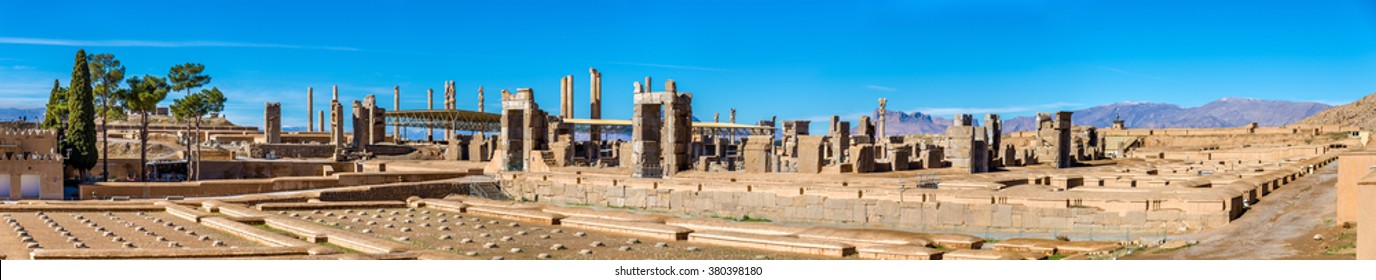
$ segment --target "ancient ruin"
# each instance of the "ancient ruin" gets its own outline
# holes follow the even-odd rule
[[[1174,235],[1227,228],[1259,203],[1288,199],[1274,195],[1316,173],[1337,174],[1337,223],[1371,223],[1368,169],[1376,159],[1365,147],[1370,135],[1354,127],[1319,126],[1135,129],[1120,120],[1107,127],[1076,125],[1071,112],[1037,113],[1034,130],[1010,131],[1000,114],[955,114],[943,133],[901,133],[890,127],[889,99],[880,98],[874,115],[816,120],[769,119],[739,123],[735,108],[706,121],[695,120],[694,97],[670,78],[655,92],[648,77],[632,82],[627,97],[632,114],[625,120],[603,115],[602,73],[590,67],[587,118],[576,116],[574,74],[561,77],[558,113],[546,112],[536,101],[534,88],[501,89],[499,112],[485,111],[483,86],[477,88],[477,103],[460,105],[456,81],[444,81],[442,106],[435,108],[433,90],[427,90],[425,109],[402,108],[401,88],[394,85],[391,109],[369,94],[359,100],[341,100],[336,85],[326,113],[307,103],[306,132],[283,132],[280,102],[265,103],[263,128],[209,124],[201,181],[181,181],[174,173],[180,158],[165,155],[152,162],[155,182],[96,182],[63,192],[61,158],[53,132],[35,130],[0,132],[0,170],[0,183],[18,203],[0,205],[0,212],[19,238],[0,243],[8,259],[205,258],[338,259],[379,258],[410,259],[715,259],[719,258],[960,260],[977,259],[1117,258],[1129,251],[1162,246]],[[162,149],[175,145],[180,127],[155,127],[149,137]],[[112,175],[137,172],[137,162],[122,158],[112,161]],[[133,127],[112,127],[111,138],[134,139]],[[1362,234],[1357,243],[1368,244],[1374,234]],[[313,87],[308,87],[306,101],[313,103]]]

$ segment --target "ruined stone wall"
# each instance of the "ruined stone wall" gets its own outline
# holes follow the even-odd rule
[[[278,158],[331,158],[334,154],[335,146],[328,144],[254,144],[250,146],[250,155],[254,158],[266,158],[269,153],[275,154]]]
[[[337,172],[354,172],[353,164],[348,162],[321,161],[253,160],[202,160],[203,179],[237,179],[246,178],[253,179],[292,176],[320,176],[325,166],[329,166]],[[138,159],[111,158],[110,163],[110,173],[113,178],[125,178],[134,176],[138,171]]]
[[[1376,151],[1359,151],[1342,154],[1339,159],[1338,176],[1336,184],[1337,191],[1336,218],[1337,223],[1356,222],[1358,217],[1358,184],[1374,170],[1369,167],[1376,165]]]
[[[63,168],[61,157],[57,152],[57,136],[55,132],[50,130],[0,130],[0,185],[6,186],[3,190],[5,196],[12,198],[29,198],[62,199],[64,195],[62,184]],[[25,184],[29,185],[30,189],[24,190]],[[31,188],[36,184],[37,190]]]
[[[475,174],[472,170],[460,172],[394,172],[372,173],[342,173],[331,176],[280,177],[268,179],[208,180],[189,182],[102,182],[91,185],[80,185],[80,195],[82,199],[98,199],[116,196],[126,196],[134,198],[158,198],[170,196],[198,197],[203,196],[221,196],[340,187],[395,183],[400,182],[416,182],[457,178]]]
[[[675,186],[662,181],[647,185],[615,180],[580,179],[576,182],[543,176],[518,176],[514,179],[503,178],[504,191],[510,196],[559,205],[568,203],[618,207],[631,207],[654,211],[701,216],[742,216],[761,217],[781,222],[856,225],[872,227],[925,228],[947,227],[956,228],[1000,228],[1038,230],[1172,230],[1186,227],[1193,229],[1222,226],[1230,221],[1231,210],[1221,208],[1206,212],[1196,206],[1191,209],[1148,209],[1146,201],[1126,206],[1103,208],[1109,201],[1072,204],[1066,199],[1021,204],[1009,203],[1009,199],[987,194],[959,194],[952,192],[920,193],[916,191],[900,194],[893,190],[826,189],[802,187],[778,187],[725,183],[714,186]],[[1229,203],[1219,200],[1215,206]]]
[[[451,182],[412,182],[410,183],[396,183],[372,186],[343,188],[327,190],[320,193],[319,199],[323,201],[368,201],[405,200],[413,195],[423,198],[441,198],[453,194],[467,195],[471,183]]]
[[[1376,260],[1376,226],[1371,226],[1376,224],[1376,176],[1369,175],[1363,178],[1355,190],[1357,208],[1356,221],[1358,228],[1356,245],[1357,251],[1357,260]]]

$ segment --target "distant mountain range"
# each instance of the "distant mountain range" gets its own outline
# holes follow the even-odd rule
[[[1280,126],[1302,121],[1306,124],[1335,124],[1361,126],[1368,128],[1376,127],[1376,93],[1350,104],[1337,107],[1315,102],[1300,102],[1231,97],[1222,98],[1201,106],[1184,108],[1174,104],[1130,101],[1113,103],[1074,111],[1073,123],[1077,125],[1090,125],[1098,127],[1109,127],[1114,119],[1121,118],[1129,128],[1206,128],[1242,126],[1254,122],[1262,126]],[[952,121],[950,116],[933,116],[919,112],[888,111],[886,130],[889,135],[904,135],[918,133],[943,133]],[[42,108],[28,109],[0,108],[0,121],[9,121],[24,117],[35,119],[43,114]],[[1003,120],[1004,132],[1010,132],[1035,129],[1035,117],[1023,116]],[[284,127],[284,131],[302,131],[302,127]],[[983,122],[983,115],[974,115],[975,124]],[[847,120],[852,122],[852,131],[858,128],[857,120]]]
[[[1129,128],[1209,128],[1242,126],[1254,122],[1262,126],[1280,126],[1290,124],[1333,107],[1323,103],[1268,100],[1248,98],[1227,97],[1196,107],[1183,108],[1175,104],[1129,101],[1109,104],[1073,111],[1072,121],[1076,125],[1089,125],[1099,127],[1110,127],[1113,120],[1121,118]],[[920,112],[908,113],[889,110],[886,129],[889,135],[902,135],[916,133],[943,133],[951,123],[951,119],[931,116]],[[1003,120],[1003,131],[1008,132],[1035,130],[1035,116],[1022,116]],[[983,121],[984,115],[973,115],[976,125]],[[1372,109],[1376,109],[1376,98],[1372,98]]]
[[[36,121],[41,118],[44,113],[44,109],[39,108],[31,109],[3,108],[0,108],[0,121],[11,121],[16,120],[22,117],[32,121]]]

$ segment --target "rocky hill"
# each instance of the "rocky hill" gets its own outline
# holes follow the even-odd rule
[[[1332,125],[1355,126],[1367,129],[1371,129],[1376,128],[1376,92],[1351,103],[1346,104],[1328,109],[1308,117],[1295,124],[1316,125]]]

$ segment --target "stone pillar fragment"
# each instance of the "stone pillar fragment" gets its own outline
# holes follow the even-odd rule
[[[771,162],[773,151],[771,151],[773,139],[768,136],[750,136],[745,139],[743,155],[744,167],[746,173],[764,173],[772,171],[771,167],[773,163]],[[718,147],[725,143],[718,141]]]
[[[829,148],[832,154],[831,157],[833,164],[841,164],[847,161],[846,153],[850,145],[850,123],[841,121],[839,117],[834,115],[831,118],[829,135],[831,138],[831,145]]]
[[[331,144],[335,146],[338,149],[343,148],[346,140],[343,127],[344,115],[342,104],[337,101],[339,100],[333,100],[331,103],[331,122],[330,126],[331,134]]]
[[[444,108],[446,110],[452,110],[456,109],[456,89],[452,80],[445,82],[444,94],[445,99]],[[450,128],[446,128],[442,137],[444,139],[447,141],[451,140],[455,132]]]
[[[824,142],[826,137],[822,136],[817,136],[799,135],[797,143],[797,173],[812,174],[820,173],[825,163],[823,155],[825,147]]]
[[[994,160],[1001,160],[1003,153],[1001,153],[1002,144],[1001,141],[1001,134],[1002,124],[999,115],[995,114],[986,114],[983,126],[986,140],[990,147],[990,149],[996,156]]]
[[[485,112],[484,87],[480,86],[478,90],[478,94],[477,111],[481,113],[481,112]]]
[[[352,140],[349,148],[353,150],[359,150],[366,147],[366,140],[371,139],[368,134],[370,130],[368,127],[366,113],[362,102],[355,100],[352,104],[352,115],[351,119],[352,131]]]
[[[264,115],[264,129],[265,143],[272,144],[280,143],[281,127],[281,103],[277,102],[270,102],[265,104]]]

